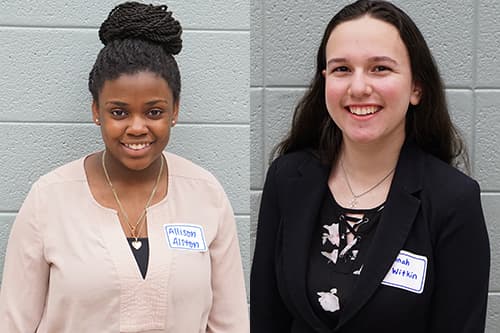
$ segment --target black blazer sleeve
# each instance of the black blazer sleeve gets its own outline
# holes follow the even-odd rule
[[[487,302],[490,259],[489,243],[480,200],[480,191],[477,182],[471,180],[457,197],[456,201],[452,207],[441,207],[449,210],[449,215],[438,234],[434,249],[436,277],[431,313],[431,333],[445,332],[464,333],[473,333],[484,332]]]
[[[284,304],[279,294],[276,278],[275,269],[275,261],[276,245],[280,221],[280,216],[276,181],[277,164],[276,160],[271,166],[268,171],[262,195],[258,221],[255,249],[251,273],[250,284],[250,312],[251,332],[256,333],[266,333],[289,332],[292,318]]]

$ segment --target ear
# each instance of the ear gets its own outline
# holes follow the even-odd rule
[[[171,118],[172,125],[174,127],[178,120],[179,109],[180,107],[180,102],[178,99],[174,104],[172,111],[172,120]]]
[[[100,126],[101,123],[100,118],[100,114],[98,105],[97,101],[93,100],[92,105],[92,118],[93,122]]]
[[[413,85],[412,91],[410,97],[410,104],[414,105],[415,106],[419,104],[421,99],[422,93],[422,91],[421,86],[419,82],[414,82]]]

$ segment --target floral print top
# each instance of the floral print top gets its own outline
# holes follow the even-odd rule
[[[350,294],[354,288],[358,277],[362,272],[364,260],[384,208],[384,204],[371,209],[353,209],[341,207],[335,200],[330,191],[326,191],[319,215],[319,220],[312,238],[310,253],[310,260],[307,280],[309,300],[314,311],[332,330],[336,325],[343,305],[349,298]]]

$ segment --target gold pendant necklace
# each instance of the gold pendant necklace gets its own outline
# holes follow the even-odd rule
[[[355,194],[353,191],[346,173],[342,160],[340,160],[341,169],[342,169],[346,183],[352,196],[352,198],[349,204],[351,208],[355,208],[358,204],[358,199],[376,188],[380,185],[394,172],[395,168],[395,167],[391,169],[389,173],[386,175],[374,185],[367,190],[359,194]]]
[[[113,194],[115,200],[123,217],[129,228],[132,236],[135,240],[131,242],[133,249],[139,250],[142,246],[142,242],[138,238],[139,234],[142,229],[143,223],[142,222],[147,212],[147,209],[151,203],[153,198],[156,193],[164,166],[164,159],[162,154],[161,158],[161,162],[159,172],[152,190],[144,208],[141,213],[134,226],[130,223],[128,215],[125,210],[110,179],[106,166],[105,162],[106,150],[104,150],[101,159],[102,166],[105,176],[107,182]]]

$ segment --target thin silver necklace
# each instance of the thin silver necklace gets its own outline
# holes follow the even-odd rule
[[[150,205],[154,196],[155,196],[161,177],[164,165],[164,159],[162,154],[161,158],[161,162],[159,171],[153,188],[144,208],[141,213],[134,226],[131,224],[127,213],[126,212],[110,179],[106,166],[105,162],[106,150],[104,150],[102,154],[101,161],[105,176],[107,182],[113,194],[115,200],[121,213],[125,220],[134,239],[131,243],[135,250],[139,250],[142,246],[142,242],[138,238],[144,224],[142,222],[146,215],[147,209]]]
[[[351,193],[352,197],[352,198],[349,204],[351,208],[355,208],[358,204],[358,199],[363,196],[370,192],[376,188],[380,185],[394,172],[395,168],[395,167],[391,169],[387,175],[386,175],[374,185],[368,189],[359,194],[355,194],[352,188],[343,164],[342,160],[340,160],[340,164],[343,172],[346,183]]]

